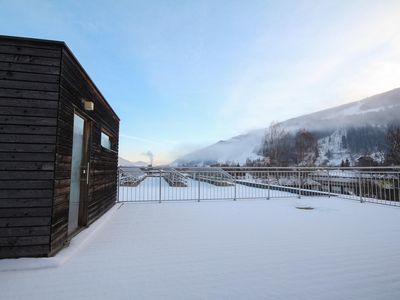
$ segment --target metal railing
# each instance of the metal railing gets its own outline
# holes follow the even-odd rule
[[[250,168],[240,167],[218,168],[213,167],[207,168],[174,168],[168,167],[156,168],[120,167],[118,178],[118,202],[167,201],[194,200],[199,201],[205,200],[240,199],[253,199],[258,198],[265,199],[309,196],[338,197],[366,202],[370,202],[395,206],[400,206],[400,168],[264,168]]]

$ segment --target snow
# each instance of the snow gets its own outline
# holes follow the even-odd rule
[[[364,114],[378,112],[384,112],[385,110],[396,109],[399,104],[397,103],[392,104],[394,105],[383,105],[376,107],[370,108],[366,108],[366,106],[363,101],[359,101],[357,102],[351,103],[350,105],[346,105],[339,111],[337,111],[337,114],[339,114],[342,116],[350,116]],[[332,119],[336,116],[332,115],[331,117]]]
[[[361,101],[357,102],[355,102],[351,105],[349,105],[342,109],[339,113],[343,116],[349,116],[379,112],[384,114],[385,110],[398,109],[399,104],[397,103],[392,104],[394,105],[382,105],[377,107],[369,108],[365,108],[366,105]],[[333,115],[332,118],[334,117]]]
[[[71,245],[53,258],[22,259],[0,260],[0,287],[2,299],[228,299],[396,299],[400,299],[400,225],[398,208],[368,204],[336,198],[318,198],[261,200],[183,202],[173,202],[118,205],[88,229],[73,239]],[[295,206],[311,206],[315,210],[298,210]],[[22,270],[25,265],[30,270]]]
[[[338,128],[330,135],[325,137],[318,140],[318,146],[319,156],[316,161],[316,165],[340,166],[342,161],[348,159],[351,165],[355,165],[358,158],[367,154],[377,162],[380,163],[384,163],[385,155],[383,151],[378,151],[367,153],[359,152],[361,153],[352,152],[348,149],[344,148],[342,144],[342,137],[347,135],[347,130],[343,128]],[[329,150],[331,157],[327,156]]]
[[[348,160],[352,162],[352,157],[350,152],[348,149],[344,149],[342,145],[342,136],[346,136],[346,130],[342,129],[336,129],[332,134],[328,136],[318,140],[319,156],[316,162],[316,165],[322,165],[326,163],[332,166],[340,166],[342,161]],[[331,157],[327,156],[329,150]]]

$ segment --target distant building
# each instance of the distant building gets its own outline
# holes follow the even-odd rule
[[[115,204],[117,192],[117,175],[119,118],[110,106],[64,42],[0,36],[0,258],[31,256],[51,256],[61,249],[69,240],[75,234],[92,223]]]
[[[357,159],[357,165],[360,167],[368,167],[375,166],[379,165],[374,161],[374,159],[369,156],[361,156],[361,157]]]

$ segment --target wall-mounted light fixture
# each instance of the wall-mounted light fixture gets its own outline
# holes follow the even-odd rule
[[[84,109],[87,111],[93,111],[94,109],[94,102],[83,99],[82,98],[82,102],[84,106]]]

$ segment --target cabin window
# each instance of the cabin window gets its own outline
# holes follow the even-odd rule
[[[101,146],[106,149],[111,150],[112,150],[113,146],[112,137],[106,133],[105,132],[101,132]]]

